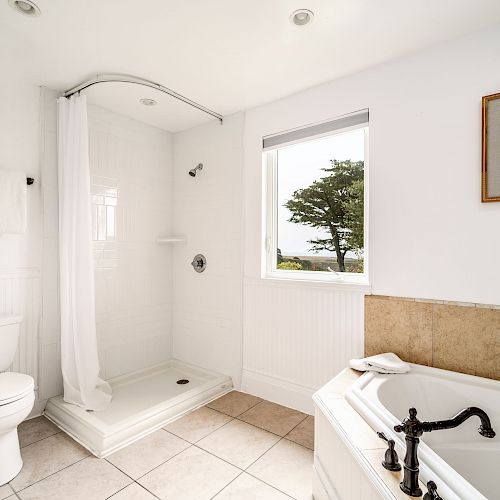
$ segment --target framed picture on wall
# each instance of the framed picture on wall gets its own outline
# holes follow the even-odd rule
[[[500,93],[482,97],[482,202],[500,202]]]

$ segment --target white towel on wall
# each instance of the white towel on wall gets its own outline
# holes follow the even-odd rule
[[[26,175],[24,172],[5,170],[0,170],[0,234],[9,233],[21,234],[26,232],[27,208],[27,186]]]
[[[410,366],[404,362],[394,353],[384,353],[360,359],[352,359],[350,362],[350,367],[358,371],[372,371],[389,374],[392,373],[398,373],[400,374],[410,372]]]

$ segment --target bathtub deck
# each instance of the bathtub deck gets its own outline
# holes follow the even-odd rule
[[[399,484],[403,477],[403,472],[390,472],[383,468],[381,464],[387,447],[371,427],[345,399],[345,393],[359,378],[361,374],[351,369],[347,368],[313,395],[315,407],[315,455],[313,471],[313,493],[315,500],[329,500],[333,498],[346,498],[354,500],[407,499],[411,498],[401,492]],[[420,487],[427,492],[424,483],[420,480]]]
[[[500,381],[410,363],[411,372],[401,375],[392,375],[373,373],[366,373],[350,386],[346,394],[346,399],[371,427],[375,431],[383,431],[388,437],[395,440],[395,449],[402,458],[406,449],[403,434],[394,432],[394,425],[398,424],[407,416],[409,407],[416,407],[420,420],[445,420],[451,418],[464,408],[474,406],[482,408],[489,416],[493,429],[497,431],[500,427]],[[432,480],[438,484],[441,497],[449,499],[466,499],[484,500],[498,497],[498,486],[495,479],[500,455],[500,436],[488,439],[478,434],[479,419],[473,416],[456,428],[426,433],[421,437],[418,452],[420,464],[420,477],[425,482]]]

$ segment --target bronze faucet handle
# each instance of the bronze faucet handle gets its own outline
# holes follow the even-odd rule
[[[386,469],[390,471],[401,471],[401,466],[399,463],[399,458],[395,449],[394,450],[395,445],[395,441],[386,437],[384,433],[378,431],[377,434],[381,439],[387,443],[388,449],[385,451],[384,460],[381,465]]]
[[[439,495],[437,491],[437,486],[435,482],[430,480],[427,484],[427,493],[424,495],[423,500],[443,500]]]
[[[421,422],[417,417],[417,410],[413,407],[409,409],[409,416],[404,419],[399,425],[394,426],[394,430],[399,433],[403,432],[405,435],[417,438],[421,436],[427,430],[425,422]]]

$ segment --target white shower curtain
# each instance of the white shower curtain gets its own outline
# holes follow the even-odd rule
[[[111,400],[111,387],[98,377],[99,371],[95,317],[95,299],[93,253],[91,231],[90,183],[87,108],[85,96],[75,95],[69,99],[63,97],[58,99],[58,169],[59,191],[59,249],[60,271],[61,347],[61,356],[64,387],[64,400],[90,410],[101,410],[106,408]]]

